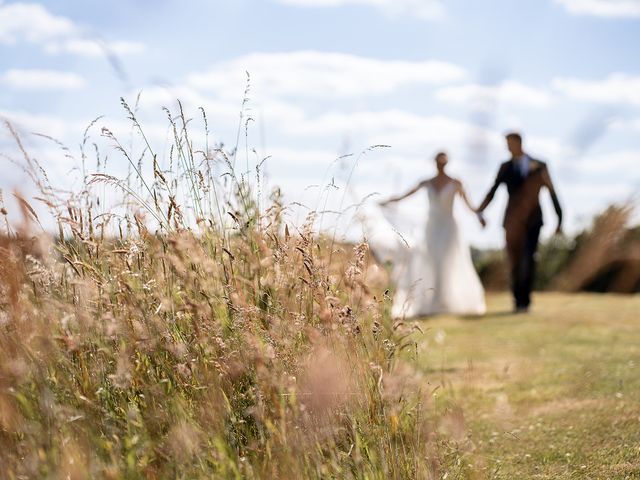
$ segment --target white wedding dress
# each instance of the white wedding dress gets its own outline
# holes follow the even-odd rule
[[[451,182],[439,190],[428,184],[429,209],[423,233],[412,236],[398,226],[395,218],[388,209],[370,205],[364,207],[362,215],[366,237],[373,252],[381,261],[391,261],[391,274],[395,289],[392,311],[393,316],[399,318],[409,318],[442,313],[473,315],[483,315],[486,310],[484,290],[473,264],[469,247],[463,239],[453,213],[453,207],[457,192],[455,183]]]

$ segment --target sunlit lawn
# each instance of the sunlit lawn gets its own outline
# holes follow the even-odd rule
[[[441,317],[420,322],[426,334],[419,358],[420,368],[425,370],[437,395],[434,408],[440,412],[450,411],[440,428],[457,433],[457,449],[450,456],[460,467],[450,472],[448,478],[543,479],[573,478],[596,479],[623,479],[640,478],[640,296],[619,296],[538,294],[531,314],[515,316],[509,313],[510,300],[506,295],[489,296],[489,314],[483,319],[466,319]]]

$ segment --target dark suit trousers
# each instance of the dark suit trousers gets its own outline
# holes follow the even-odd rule
[[[506,243],[510,266],[512,291],[515,302],[516,308],[526,308],[530,305],[531,299],[531,292],[533,285],[535,273],[535,255],[538,245],[539,236],[541,227],[540,225],[535,225],[520,232],[506,232]]]

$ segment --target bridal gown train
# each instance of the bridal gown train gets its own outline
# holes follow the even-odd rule
[[[412,238],[393,226],[394,218],[387,210],[371,206],[364,211],[366,235],[374,254],[381,260],[392,262],[391,274],[395,289],[392,311],[393,316],[409,318],[441,313],[480,315],[486,312],[484,290],[473,265],[469,247],[463,239],[453,213],[453,207],[456,196],[455,183],[451,182],[439,190],[430,185],[427,187],[429,200],[429,211],[424,232]]]

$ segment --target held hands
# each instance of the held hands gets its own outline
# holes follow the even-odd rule
[[[479,222],[483,228],[485,228],[487,224],[482,212],[477,210],[475,212],[477,216]]]
[[[562,224],[558,224],[557,229],[556,227],[555,235],[559,236],[563,236],[564,235],[563,231]]]

